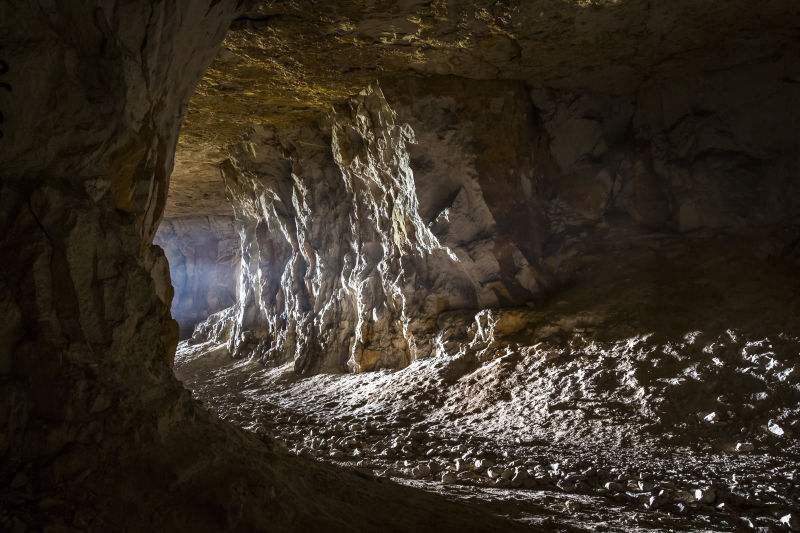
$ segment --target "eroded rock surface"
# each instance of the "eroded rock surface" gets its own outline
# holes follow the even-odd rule
[[[436,315],[444,310],[524,303],[536,291],[536,275],[523,254],[512,244],[501,241],[474,174],[457,175],[463,186],[454,192],[452,183],[429,183],[421,200],[406,146],[416,141],[409,126],[395,122],[395,115],[378,87],[371,87],[335,112],[329,136],[318,129],[304,128],[283,139],[270,130],[257,131],[233,152],[232,164],[225,166],[226,181],[245,239],[243,246],[243,294],[230,348],[235,355],[254,355],[269,360],[294,360],[299,371],[321,368],[342,370],[345,363],[354,371],[403,366],[435,352]],[[438,209],[436,227],[421,214],[420,203],[430,213],[432,204]]]
[[[302,3],[255,3],[237,21],[193,100],[178,153],[194,164],[220,164],[245,239],[242,293],[230,339],[231,354],[273,361],[295,360],[299,372],[397,367],[437,352],[437,318],[443,311],[529,305],[609,260],[608,249],[646,248],[663,233],[679,235],[716,230],[732,235],[776,224],[796,224],[799,201],[796,149],[798,135],[797,46],[790,29],[800,14],[793,4],[646,2],[481,3],[454,1],[372,6],[340,1],[316,10]],[[213,173],[194,167],[175,176],[205,186]],[[179,211],[190,205],[178,188],[169,203]],[[352,96],[378,78],[382,81],[360,95]],[[224,189],[214,177],[220,199]]]
[[[192,213],[187,194],[195,201],[204,194],[225,203],[216,166],[226,158],[225,147],[239,141],[256,123],[281,128],[291,124],[306,124],[377,79],[383,79],[386,91],[394,80],[416,74],[423,76],[456,76],[472,80],[525,80],[534,86],[581,93],[591,91],[623,97],[627,104],[635,103],[637,91],[681,84],[672,98],[684,98],[694,93],[713,103],[738,102],[744,115],[763,99],[773,100],[776,89],[799,79],[795,33],[800,14],[797,4],[788,0],[761,2],[717,0],[707,2],[634,0],[498,1],[453,0],[428,2],[367,2],[348,0],[324,3],[303,0],[294,2],[256,1],[235,21],[225,43],[191,101],[178,152],[175,182],[187,196],[178,191],[169,209],[170,216]],[[768,79],[772,80],[758,96],[747,91]],[[710,85],[703,80],[711,73],[724,82]],[[667,104],[663,109],[668,115],[674,107]]]
[[[769,237],[704,239],[664,237],[646,250],[614,252],[615,265],[600,268],[533,308],[448,312],[439,320],[442,351],[437,357],[418,360],[402,370],[340,375],[297,376],[291,364],[266,369],[255,360],[231,360],[223,343],[181,344],[176,359],[176,375],[222,417],[260,434],[275,436],[296,454],[468,498],[479,498],[524,524],[541,524],[542,512],[574,526],[612,531],[731,530],[783,531],[781,521],[800,506],[795,463],[800,410],[800,378],[796,371],[799,289],[794,271],[799,260],[795,234],[778,227]]]
[[[189,397],[170,371],[179,329],[168,311],[174,296],[164,254],[151,244],[163,217],[234,215],[242,256],[239,300],[197,328],[191,369],[197,390],[222,383],[236,402],[226,413],[227,397],[215,396],[222,415],[249,427],[264,398],[302,393],[288,408],[347,409],[349,416],[391,415],[406,430],[412,412],[426,409],[436,428],[455,422],[486,440],[516,432],[527,437],[603,443],[612,459],[636,453],[658,460],[664,450],[755,455],[753,462],[719,459],[728,487],[750,467],[773,469],[735,497],[718,490],[711,468],[675,481],[596,473],[576,464],[566,476],[542,464],[546,455],[501,459],[494,443],[479,455],[454,443],[467,433],[453,432],[418,460],[420,431],[395,444],[373,440],[381,471],[428,479],[438,467],[473,473],[441,481],[510,482],[530,470],[561,490],[605,491],[624,503],[676,511],[678,503],[727,522],[752,508],[771,514],[764,527],[796,527],[795,479],[797,416],[798,70],[796,1],[448,2],[186,2],[99,1],[88,3],[25,2],[0,4],[2,144],[0,148],[0,428],[0,528],[11,530],[335,530],[492,531],[518,528],[472,501],[468,506],[284,453],[269,434],[254,435],[218,420]],[[306,443],[305,435],[284,436],[300,454],[342,460],[369,447],[350,444],[362,430]],[[176,222],[164,227],[192,257],[227,258],[234,245],[227,232],[187,244]],[[268,371],[252,361],[290,363],[296,388],[251,390]],[[195,96],[180,143],[177,137],[189,97],[235,17],[234,31]],[[192,288],[176,301],[209,312],[220,305]],[[174,158],[177,162],[173,197],[166,199]],[[408,464],[379,455],[390,448]],[[356,376],[320,375],[348,369]]]

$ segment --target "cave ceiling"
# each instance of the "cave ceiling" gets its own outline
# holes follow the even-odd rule
[[[782,45],[796,38],[797,29],[786,23],[786,2],[778,0],[760,2],[721,0],[698,2],[691,0],[454,0],[349,1],[279,0],[251,3],[234,22],[220,50],[189,103],[177,149],[166,216],[232,213],[223,193],[218,164],[227,157],[227,147],[243,138],[256,123],[279,129],[322,118],[334,104],[355,93],[377,78],[386,86],[394,79],[411,76],[455,76],[471,79],[521,79],[533,86],[635,95],[640,86],[696,72],[730,68],[781,52]]]

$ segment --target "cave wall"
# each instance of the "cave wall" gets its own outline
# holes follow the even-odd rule
[[[240,6],[235,1],[105,1],[0,3],[1,58],[10,67],[3,73],[0,106],[4,114],[0,156],[0,324],[0,531],[203,531],[392,530],[401,515],[410,530],[519,529],[484,512],[391,483],[376,484],[350,472],[277,452],[271,441],[219,421],[184,390],[170,369],[179,331],[169,312],[173,294],[165,252],[151,243],[162,217],[177,136],[186,103]]]
[[[478,81],[449,76],[392,79],[366,89],[314,126],[281,131],[260,127],[233,150],[223,172],[244,240],[240,303],[227,340],[234,356],[253,355],[267,361],[294,361],[297,371],[342,370],[358,371],[407,365],[415,359],[442,352],[441,330],[451,311],[535,305],[553,291],[619,259],[618,250],[648,248],[665,236],[699,238],[716,234],[748,234],[796,224],[800,198],[797,176],[798,90],[789,73],[797,68],[790,55],[698,73],[679,79],[651,81],[624,93],[558,90],[521,81]],[[454,327],[467,330],[469,321]]]
[[[416,142],[413,129],[395,122],[395,115],[378,87],[373,85],[335,111],[328,126],[301,129],[280,137],[270,130],[257,130],[237,149],[223,171],[243,237],[242,297],[230,345],[234,355],[253,355],[273,361],[294,360],[298,371],[322,369],[341,370],[345,364],[353,371],[402,366],[435,351],[436,314],[448,309],[523,304],[538,290],[536,273],[522,252],[504,235],[496,231],[496,223],[482,198],[475,171],[453,176],[454,183],[430,184],[421,197],[406,147]],[[438,220],[424,219],[434,209]]]
[[[190,337],[196,325],[211,315],[231,306],[236,302],[239,279],[239,270],[241,247],[232,216],[210,215],[206,216],[168,218],[163,220],[153,242],[162,248],[169,262],[171,279],[174,292],[170,315],[179,323],[181,340]]]
[[[236,10],[235,1],[210,2],[202,6],[195,2],[32,2],[0,4],[3,33],[2,59],[10,66],[3,79],[12,89],[3,93],[4,133],[0,147],[0,250],[5,259],[0,266],[0,428],[0,482],[28,492],[13,507],[40,529],[52,513],[64,513],[63,506],[30,514],[37,501],[31,494],[66,492],[71,496],[89,498],[70,491],[71,485],[98,471],[99,465],[125,455],[124,449],[162,438],[172,422],[189,418],[195,408],[172,375],[170,368],[179,330],[168,312],[173,293],[166,259],[161,249],[150,245],[163,211],[180,120],[190,95],[217,48]]]
[[[758,230],[763,226],[797,224],[797,53],[792,40],[779,55],[757,54],[687,73],[679,67],[640,83],[619,82],[614,91],[596,92],[566,77],[555,87],[532,81],[479,82],[445,78],[385,81],[388,99],[374,86],[338,107],[327,122],[275,131],[261,127],[233,151],[224,169],[242,240],[241,296],[230,342],[234,354],[295,361],[298,370],[392,368],[439,351],[444,312],[529,304],[611,256],[603,251],[643,245],[655,230],[677,235]],[[188,98],[237,10],[235,1],[203,2],[0,3],[5,71],[0,104],[4,114],[0,159],[0,251],[7,260],[0,264],[0,483],[14,492],[13,515],[38,530],[51,523],[89,529],[76,507],[102,514],[94,529],[220,529],[315,526],[321,521],[344,528],[343,516],[385,527],[378,509],[401,500],[391,488],[380,490],[310,463],[276,456],[254,438],[210,420],[173,378],[169,368],[178,332],[168,310],[173,296],[164,252],[151,244],[162,216],[180,121]],[[128,513],[131,497],[158,513]],[[434,516],[436,505],[403,507]],[[442,51],[433,67],[447,66],[448,56]],[[464,509],[449,509],[451,516],[469,518]],[[3,528],[11,507],[0,507]],[[330,500],[345,492],[351,502]]]

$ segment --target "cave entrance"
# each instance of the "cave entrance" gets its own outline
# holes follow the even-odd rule
[[[171,310],[173,318],[180,324],[180,340],[190,338],[196,325],[215,313],[233,305],[237,301],[241,251],[239,238],[232,215],[200,215],[194,216],[182,214],[178,216],[168,216],[162,221],[154,242],[163,248],[169,262],[174,294]]]

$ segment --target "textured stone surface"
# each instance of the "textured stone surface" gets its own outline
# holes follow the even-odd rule
[[[225,167],[226,180],[245,239],[243,245],[242,298],[231,344],[232,354],[280,361],[293,358],[299,371],[319,368],[365,370],[383,367],[400,367],[435,351],[436,315],[444,310],[526,303],[537,289],[536,274],[523,253],[501,233],[485,201],[475,172],[453,173],[449,180],[426,174],[414,175],[407,147],[416,141],[412,128],[395,122],[395,115],[377,86],[368,88],[333,113],[330,132],[306,128],[293,131],[290,137],[277,136],[270,130],[258,130],[233,152],[232,163]],[[436,152],[469,158],[462,143],[458,153],[451,145],[431,146]],[[514,223],[527,216],[535,224],[535,213],[516,213],[514,222],[503,221],[502,228],[514,232]],[[495,179],[506,184],[506,167]],[[418,188],[417,179],[430,180]]]
[[[179,331],[168,313],[172,295],[167,262],[161,250],[149,245],[163,211],[180,117],[187,100],[233,16],[233,5],[226,1],[198,12],[184,2],[98,2],[93,5],[25,3],[21,5],[0,5],[4,29],[2,57],[8,63],[11,105],[2,104],[6,119],[0,161],[2,216],[0,223],[0,250],[6,259],[0,268],[0,287],[5,319],[2,334],[1,479],[4,486],[17,476],[27,477],[32,482],[1,508],[30,518],[30,509],[44,493],[81,499],[70,487],[122,453],[131,442],[157,441],[169,425],[194,409],[169,372]],[[30,525],[40,528],[63,511],[41,512]],[[111,500],[120,503],[119,492],[107,492]]]
[[[168,312],[173,293],[164,253],[151,243],[164,208],[172,157],[185,103],[237,11],[236,1],[31,3],[0,3],[4,59],[9,63],[8,81],[13,89],[1,102],[5,116],[0,163],[0,302],[3,317],[0,335],[0,525],[4,531],[142,531],[389,530],[393,528],[463,530],[470,525],[488,531],[512,527],[484,512],[390,484],[378,484],[355,475],[280,454],[266,441],[214,419],[176,381],[170,369],[178,331]],[[404,517],[399,526],[392,517]]]
[[[222,417],[255,431],[277,435],[294,454],[361,468],[379,475],[419,480],[429,487],[492,501],[497,508],[522,521],[535,508],[559,517],[566,505],[581,504],[583,512],[568,509],[572,524],[595,530],[600,522],[612,530],[726,530],[742,518],[778,530],[778,518],[796,507],[800,493],[796,483],[797,432],[800,428],[800,380],[796,363],[800,324],[800,282],[795,274],[800,256],[796,231],[778,227],[745,237],[667,236],[649,241],[649,249],[606,250],[607,258],[533,308],[449,311],[439,318],[441,353],[415,362],[400,371],[294,377],[291,363],[267,369],[254,360],[229,360],[226,347],[215,342],[178,346],[176,375]],[[765,517],[763,505],[776,510]],[[530,482],[521,479],[526,467]]]
[[[166,197],[180,125],[190,95],[240,6],[233,2],[97,1],[87,3],[19,2],[0,4],[2,54],[0,182],[0,399],[0,528],[129,530],[496,530],[512,528],[481,511],[281,454],[267,441],[212,419],[173,378],[170,367],[178,332],[168,310],[173,297],[164,254],[151,244],[162,216],[228,215],[218,164],[220,160],[242,244],[241,301],[201,328],[199,336],[230,340],[214,357],[256,356],[265,361],[293,361],[298,372],[401,367],[422,356],[458,353],[463,367],[504,358],[516,336],[537,337],[535,310],[495,311],[499,307],[550,304],[574,282],[620,287],[608,301],[616,323],[635,318],[697,320],[722,336],[720,317],[778,317],[770,323],[793,335],[797,304],[785,294],[755,309],[724,297],[718,314],[713,299],[761,264],[793,257],[797,238],[765,239],[780,229],[798,225],[798,4],[787,1],[466,2],[267,2],[250,4],[196,95],[181,139],[172,200]],[[704,287],[686,284],[677,293],[660,291],[663,235],[683,246],[691,232],[700,250],[719,235],[749,234],[757,258],[711,286],[700,315],[674,315]],[[571,367],[565,363],[540,387],[570,394]],[[630,289],[621,265],[642,264],[645,289]],[[766,419],[771,434],[793,430],[786,413]],[[674,268],[692,278],[690,253]],[[603,383],[604,369],[598,371],[587,383]],[[491,393],[493,376],[481,382]]]
[[[3,304],[12,318],[3,330],[3,399],[10,403],[3,411],[3,426],[14,429],[5,434],[16,442],[4,445],[4,479],[18,469],[38,467],[52,470],[50,484],[81,473],[85,467],[79,463],[72,472],[58,473],[58,458],[75,447],[88,451],[101,440],[111,447],[141,423],[141,433],[153,436],[160,420],[173,416],[161,406],[178,391],[168,373],[177,340],[177,325],[168,314],[173,291],[164,254],[150,244],[163,211],[180,116],[196,82],[216,49],[233,14],[231,5],[219,4],[199,13],[184,3],[98,3],[92,7],[74,4],[42,5],[35,1],[24,6],[2,5],[2,19],[8,28],[2,55],[8,63],[13,106],[3,105],[6,119],[0,165],[2,180],[2,253],[15,260],[2,262]],[[149,417],[152,423],[142,424],[142,417]]]
[[[203,216],[194,217],[166,218],[160,225],[153,243],[162,247],[169,262],[174,295],[171,308],[172,317],[179,323],[181,339],[190,336],[196,324],[204,320],[210,315],[233,305],[236,301],[239,279],[239,270],[241,247],[232,216]]]
[[[242,297],[234,325],[222,327],[233,354],[275,361],[295,360],[298,370],[395,368],[436,352],[437,316],[445,310],[530,305],[606,259],[602,248],[637,247],[661,233],[719,230],[730,233],[777,223],[795,223],[800,197],[796,140],[798,136],[797,44],[790,28],[800,15],[790,2],[748,3],[629,2],[493,3],[451,1],[363,7],[352,1],[313,7],[301,3],[258,2],[238,19],[193,99],[178,152],[197,164],[222,162],[228,145],[231,161],[220,163],[245,235]],[[176,182],[214,187],[221,204],[223,192],[209,165],[206,172],[176,173]],[[364,95],[338,104],[379,77],[388,102],[368,103]],[[190,206],[177,187],[169,206]],[[254,125],[259,124],[243,144],[233,143]]]
[[[758,72],[746,72],[775,62],[774,75],[789,82],[799,79],[794,28],[800,20],[800,8],[790,0],[751,2],[747,0],[679,1],[626,0],[510,1],[453,0],[386,2],[339,1],[323,3],[304,0],[291,2],[259,1],[236,20],[222,48],[191,101],[177,156],[176,184],[185,182],[196,198],[200,190],[220,200],[224,199],[215,165],[224,160],[224,147],[239,141],[255,123],[277,127],[306,122],[328,112],[330,106],[355,93],[378,77],[387,89],[396,78],[416,73],[423,75],[451,75],[472,79],[524,79],[532,85],[571,91],[591,90],[625,97],[632,103],[638,90],[659,87],[670,80],[683,80],[699,93],[713,98],[719,91],[702,80],[708,72],[729,76],[722,88],[730,99],[759,80]],[[188,214],[189,204],[177,189],[169,216]],[[673,98],[689,96],[682,89]],[[749,96],[740,103],[758,102]],[[173,212],[173,203],[185,205]]]
[[[234,325],[223,327],[233,354],[275,361],[295,360],[298,370],[395,368],[435,352],[436,318],[444,310],[530,305],[593,266],[607,262],[602,247],[640,246],[660,232],[683,234],[714,229],[730,233],[796,220],[800,198],[798,186],[798,46],[791,29],[800,13],[792,2],[741,3],[635,2],[413,2],[366,6],[346,1],[319,6],[276,2],[255,3],[237,21],[191,102],[177,157],[192,164],[187,172],[178,169],[168,210],[183,213],[208,189],[206,204],[225,203],[215,164],[220,164],[245,238],[242,296]],[[363,95],[344,101],[379,77],[387,102]],[[182,192],[194,187],[191,200]]]
[[[796,178],[798,162],[792,151],[770,149],[793,141],[799,120],[795,84],[779,83],[764,74],[743,90],[750,95],[771,91],[772,97],[761,102],[764,126],[756,139],[749,113],[725,98],[710,100],[697,91],[677,100],[685,81],[640,91],[636,100],[595,92],[577,93],[536,88],[514,81],[478,81],[449,77],[397,80],[387,89],[388,99],[374,86],[332,111],[328,120],[283,131],[260,127],[232,151],[223,171],[244,237],[242,295],[230,343],[231,354],[277,361],[295,360],[298,371],[397,367],[438,352],[439,315],[444,311],[531,305],[592,269],[606,269],[613,261],[611,251],[629,248],[651,250],[666,233],[677,238],[711,230],[734,234],[796,221],[800,201]],[[703,82],[723,84],[729,73],[707,75]],[[762,67],[774,74],[777,63]]]

